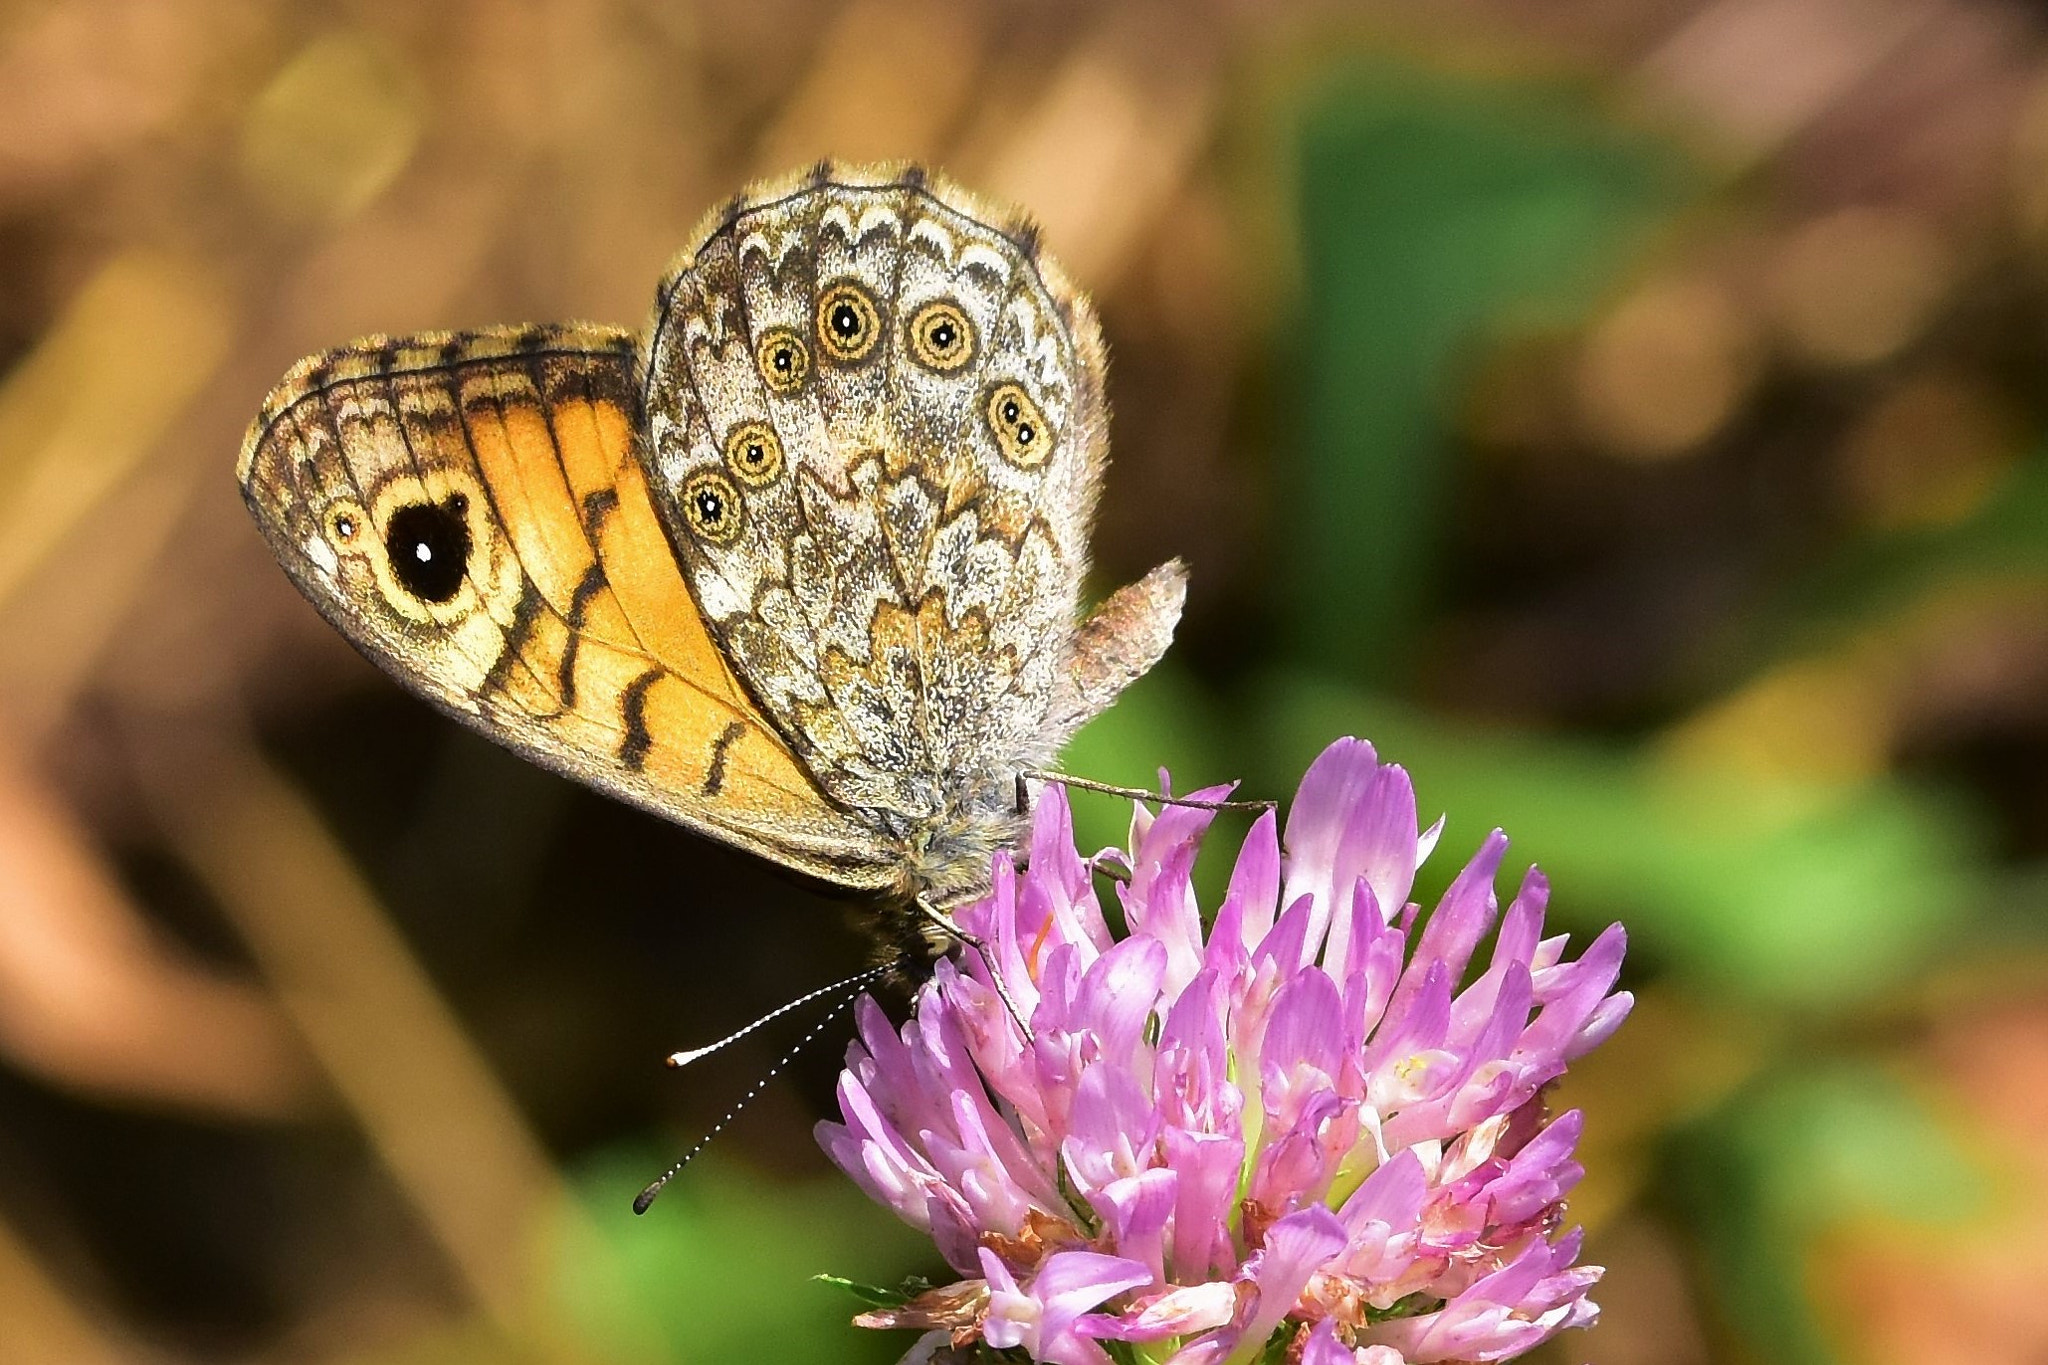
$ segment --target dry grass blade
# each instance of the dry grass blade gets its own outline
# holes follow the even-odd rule
[[[144,459],[218,365],[231,335],[231,310],[218,284],[192,264],[145,252],[116,258],[85,288],[34,353],[0,385],[0,599],[5,599]]]
[[[72,1299],[10,1226],[0,1220],[0,1323],[5,1323],[7,1360],[13,1365],[123,1365],[143,1358],[140,1354],[102,1331],[88,1307]]]
[[[544,1221],[572,1216],[567,1195],[549,1158],[320,815],[294,785],[246,744],[224,737],[195,740],[189,733],[150,764],[153,807],[240,932],[318,1061],[477,1304],[507,1338],[561,1357],[550,1323],[536,1320],[532,1273]]]
[[[246,1120],[272,1120],[303,1109],[308,1079],[295,1039],[270,1000],[251,987],[208,973],[168,952],[80,831],[60,813],[56,802],[0,747],[0,897],[0,1052],[62,1088],[132,1102],[174,1106]]]

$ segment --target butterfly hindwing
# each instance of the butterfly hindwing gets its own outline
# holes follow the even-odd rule
[[[805,872],[854,887],[879,887],[889,879],[885,851],[822,794],[728,667],[684,583],[653,503],[643,463],[637,351],[629,334],[582,326],[372,340],[303,362],[268,398],[245,446],[239,472],[245,497],[276,554],[303,592],[362,650],[414,690],[528,757],[661,814]]]
[[[821,167],[798,179],[760,188],[718,213],[665,282],[653,330],[647,384],[658,502],[715,637],[741,677],[830,795],[849,807],[920,817],[951,801],[944,787],[997,783],[1006,771],[1047,764],[1073,727],[1107,702],[1114,688],[1074,683],[1076,609],[1106,437],[1102,347],[1090,307],[1036,251],[1034,230],[918,170]],[[1144,597],[1148,619],[1132,625],[1149,667],[1179,610],[1176,591]]]

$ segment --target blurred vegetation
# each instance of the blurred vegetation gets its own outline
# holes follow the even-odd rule
[[[1309,756],[1340,732],[1371,737],[1449,820],[1428,891],[1497,823],[1552,875],[1561,929],[1628,923],[1638,1016],[1555,1096],[1590,1113],[1580,1198],[1607,1319],[1544,1357],[1613,1364],[2038,1360],[2048,1343],[2048,704],[2048,28],[2018,0],[1714,0],[1366,3],[553,0],[549,5],[26,0],[0,16],[0,1081],[0,1358],[31,1363],[889,1360],[907,1343],[844,1326],[856,1306],[814,1274],[883,1283],[941,1267],[827,1169],[808,1134],[831,1109],[836,1045],[802,1056],[644,1220],[631,1195],[745,1091],[789,1038],[667,1075],[658,1062],[862,963],[849,913],[753,865],[531,769],[411,703],[328,631],[270,563],[230,486],[242,424],[296,357],[361,333],[574,316],[633,322],[697,215],[749,179],[823,156],[924,158],[1041,216],[1049,245],[1100,300],[1114,354],[1115,452],[1097,544],[1102,589],[1181,553],[1195,581],[1174,657],[1075,742],[1066,762],[1089,777],[1287,794]],[[1128,810],[1078,797],[1084,846],[1120,840]]]

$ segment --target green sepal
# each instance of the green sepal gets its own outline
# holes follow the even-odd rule
[[[901,1307],[915,1297],[931,1288],[930,1283],[921,1277],[910,1277],[899,1290],[893,1290],[869,1285],[831,1274],[818,1274],[813,1276],[813,1280],[843,1289],[865,1305],[878,1308],[894,1308]]]

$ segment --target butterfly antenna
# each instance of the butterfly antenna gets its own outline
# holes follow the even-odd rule
[[[825,1027],[845,1011],[859,995],[858,990],[849,989],[847,994],[801,1036],[682,1157],[640,1192],[632,1202],[635,1215],[644,1214],[668,1183],[704,1151],[709,1145],[789,1063],[805,1049]],[[830,987],[823,988],[785,1006],[735,1035],[741,1036],[794,1006],[831,991],[854,987],[883,975],[894,967],[893,963],[866,971]],[[692,1056],[700,1056],[709,1049],[700,1049]],[[682,1065],[671,1057],[670,1066]]]
[[[666,1058],[666,1066],[678,1069],[720,1050],[742,1039],[778,1018],[815,1000],[867,984],[894,969],[895,963],[888,963],[867,970],[795,998],[727,1036],[706,1046],[674,1052]]]

